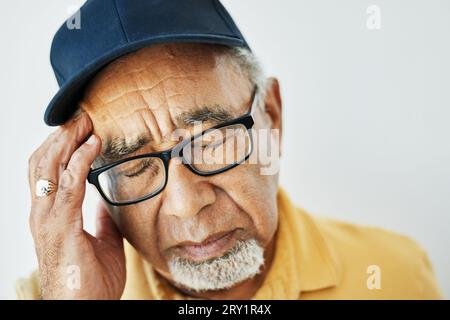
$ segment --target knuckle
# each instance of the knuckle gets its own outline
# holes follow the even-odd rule
[[[60,193],[68,192],[72,187],[74,183],[74,178],[70,170],[69,169],[65,169],[67,170],[64,170],[60,178],[59,184],[58,188]]]
[[[67,144],[63,141],[65,139],[61,138],[58,138],[49,148],[47,153],[47,157],[49,157],[49,156],[53,159],[60,159],[61,157],[64,153],[65,148],[63,147]]]
[[[57,144],[65,141],[70,134],[69,129],[66,127],[62,127],[59,129],[59,133],[55,136],[55,143]]]
[[[64,127],[60,126],[50,134],[50,137],[54,137],[61,133],[61,132],[63,128]]]
[[[50,134],[48,136],[45,143],[54,143],[57,138],[60,134],[61,133],[61,129],[59,127],[58,129],[54,131]]]
[[[73,191],[69,189],[66,189],[61,192],[58,198],[58,204],[61,205],[66,205],[72,203],[74,200],[75,196]]]
[[[39,161],[42,151],[42,146],[32,152],[28,159],[28,167],[32,167]]]
[[[43,144],[47,143],[54,140],[54,139],[57,135],[59,131],[57,130],[54,131],[48,135],[46,139]]]
[[[42,176],[43,168],[41,165],[37,165],[34,169],[32,173],[33,175],[33,177],[35,181],[39,180]]]
[[[68,140],[70,137],[70,132],[67,128],[63,127],[59,127],[57,131],[54,132],[54,135],[52,139],[52,143],[49,149],[53,152],[60,149],[62,145],[66,144]]]
[[[76,197],[76,193],[74,189],[74,186],[76,182],[76,180],[71,173],[70,170],[66,169],[61,176],[58,188],[58,193],[56,201],[58,205],[63,205],[72,203]]]

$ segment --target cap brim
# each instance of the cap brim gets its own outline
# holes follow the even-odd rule
[[[142,40],[119,47],[105,55],[95,60],[91,63],[83,68],[73,77],[62,86],[46,108],[44,119],[45,123],[50,126],[57,126],[62,124],[68,120],[78,108],[78,103],[83,90],[87,84],[97,72],[114,60],[124,55],[148,46],[152,44],[163,43],[189,42],[196,43],[203,43],[218,44],[232,46],[248,47],[247,43],[239,38],[220,35],[204,34],[196,34],[190,35],[183,34],[177,35],[160,36]]]

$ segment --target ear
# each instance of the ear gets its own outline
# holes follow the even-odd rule
[[[265,110],[270,122],[271,129],[280,129],[280,136],[281,138],[282,120],[282,103],[279,82],[276,78],[272,77],[267,79],[266,91],[265,98]]]
[[[282,144],[282,102],[280,90],[279,82],[276,78],[272,77],[267,79],[266,91],[265,98],[265,112],[270,124],[270,128],[278,130],[279,136],[279,140],[280,154],[281,156]]]

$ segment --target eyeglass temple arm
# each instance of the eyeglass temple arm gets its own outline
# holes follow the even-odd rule
[[[251,101],[252,99],[252,104],[250,108],[249,115],[251,115],[253,116],[257,107],[259,100],[258,90],[258,86],[256,85],[255,84],[253,91]]]

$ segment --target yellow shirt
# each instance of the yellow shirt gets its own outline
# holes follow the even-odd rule
[[[279,222],[276,238],[275,252],[272,264],[262,285],[252,299],[440,299],[441,295],[430,264],[425,252],[413,241],[406,237],[377,228],[363,227],[328,219],[313,217],[300,208],[296,208],[291,202],[285,192],[280,188],[277,196],[279,217]],[[122,299],[186,299],[186,297],[171,287],[153,271],[152,267],[126,242],[127,280]],[[16,286],[18,298],[25,299],[39,299],[38,279],[36,271],[30,278],[19,280]]]

